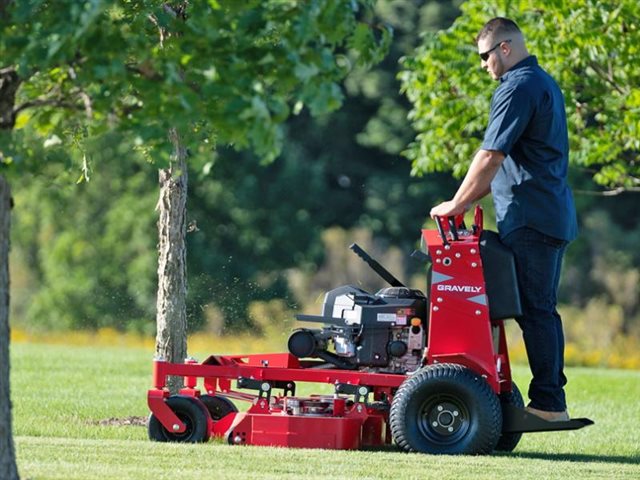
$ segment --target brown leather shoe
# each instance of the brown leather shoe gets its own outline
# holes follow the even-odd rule
[[[552,411],[545,411],[537,409],[530,407],[526,407],[525,410],[529,413],[537,416],[547,421],[554,422],[565,421],[569,421],[570,419],[567,411],[556,412]]]

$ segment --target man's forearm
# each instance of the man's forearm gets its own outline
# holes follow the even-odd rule
[[[491,187],[491,183],[504,158],[503,152],[479,150],[476,154],[464,179],[453,199],[455,203],[466,207],[490,193]]]
[[[460,187],[452,200],[443,202],[431,209],[430,215],[433,219],[437,216],[448,216],[462,214],[469,208],[472,203],[487,195],[490,191],[492,181],[504,158],[504,153],[496,151],[479,150],[476,154],[466,175]]]

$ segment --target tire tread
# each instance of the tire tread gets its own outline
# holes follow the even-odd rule
[[[444,363],[427,366],[415,373],[400,386],[393,399],[389,419],[392,435],[396,444],[403,450],[407,452],[441,453],[488,454],[494,450],[501,432],[502,424],[502,414],[499,400],[487,382],[481,377],[462,365]],[[408,436],[406,417],[406,410],[410,399],[424,382],[430,382],[437,380],[443,380],[475,389],[474,394],[483,399],[488,409],[487,418],[484,422],[484,429],[472,443],[471,448],[466,449],[452,448],[446,449],[431,448],[427,445],[416,446]]]

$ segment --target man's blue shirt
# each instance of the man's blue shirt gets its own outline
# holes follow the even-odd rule
[[[504,152],[505,158],[491,185],[500,236],[504,237],[516,229],[527,226],[555,238],[571,241],[577,236],[577,221],[572,194],[567,182],[568,154],[569,150],[566,117],[563,95],[553,78],[540,67],[535,56],[529,56],[514,66],[500,78],[500,84],[492,96],[489,122],[481,149]]]

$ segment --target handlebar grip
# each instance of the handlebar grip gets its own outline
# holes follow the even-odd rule
[[[435,219],[438,232],[442,240],[444,245],[449,245],[449,242],[444,231],[444,229],[441,222],[441,218],[438,216],[436,216]]]
[[[458,241],[459,239],[457,231],[457,227],[455,221],[455,217],[453,216],[449,216],[448,218],[449,230],[454,241]]]
[[[483,229],[483,210],[481,206],[480,205],[476,205],[474,213],[474,223],[480,233]]]

